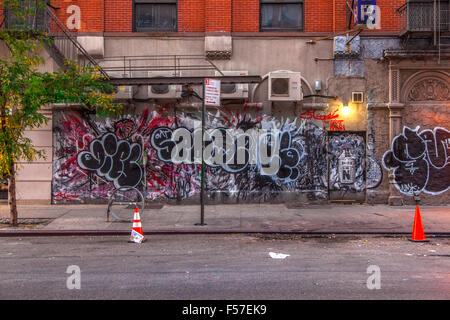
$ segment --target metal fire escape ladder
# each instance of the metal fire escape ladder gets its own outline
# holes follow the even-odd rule
[[[49,26],[48,35],[50,39],[52,39],[50,50],[61,57],[57,61],[60,66],[64,68],[64,59],[78,60],[79,63],[84,65],[90,65],[101,68],[99,70],[106,76],[98,63],[91,57],[77,40],[76,38],[57,17],[48,6],[45,11],[49,19]]]
[[[94,58],[89,55],[88,53],[78,41],[75,35],[71,32],[68,29],[58,18],[48,6],[45,9],[47,33],[48,37],[52,40],[50,45],[48,45],[49,52],[57,62],[60,67],[64,68],[64,59],[76,60],[79,64],[84,66],[89,65],[96,67],[106,78],[108,76]]]
[[[400,23],[400,35],[404,40],[405,46],[411,38],[431,39],[433,48],[437,51],[438,57],[438,61],[440,62],[441,55],[443,50],[447,51],[450,46],[450,0],[418,0],[414,1],[407,1],[396,11],[399,13]]]
[[[445,4],[441,4],[441,0],[434,0],[433,7],[433,39],[434,45],[438,51],[438,63],[440,63],[441,57],[441,50],[450,47],[450,43],[444,41],[450,39],[449,35],[450,27],[450,4],[447,0]]]
[[[44,33],[50,39],[50,43],[45,42],[45,46],[50,55],[62,69],[66,68],[65,59],[77,61],[80,66],[85,66],[90,65],[97,68],[105,77],[108,77],[99,64],[94,60],[77,40],[76,35],[69,30],[57,17],[50,6],[46,5],[45,7],[39,8],[34,8],[34,14],[26,17],[24,22],[20,22],[14,17],[12,13],[5,9],[2,24],[5,24],[5,28],[12,30],[30,30]]]

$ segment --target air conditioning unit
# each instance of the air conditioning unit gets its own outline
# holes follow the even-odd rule
[[[301,82],[301,73],[297,72],[271,72],[269,75],[269,101],[301,101],[303,97]]]
[[[172,99],[181,98],[182,90],[182,85],[168,84],[161,84],[157,85],[149,85],[148,90],[148,97],[155,99]],[[182,72],[166,71],[149,71],[148,74],[149,78],[156,77],[180,77]]]
[[[221,86],[221,99],[248,99],[249,84],[245,83],[231,83],[227,84],[223,83]],[[248,75],[248,71],[222,71],[223,75],[228,76],[244,76]],[[222,76],[221,72],[216,71],[214,76]]]
[[[117,89],[119,91],[111,96],[115,99],[121,100],[132,99],[133,97],[134,91],[134,87],[132,86],[118,86]],[[111,71],[107,72],[108,76],[112,78],[129,78],[131,77],[130,72],[126,71]]]

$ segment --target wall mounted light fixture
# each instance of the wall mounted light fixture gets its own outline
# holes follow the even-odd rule
[[[342,108],[342,114],[345,116],[349,115],[351,111],[351,107],[348,105],[344,105]]]

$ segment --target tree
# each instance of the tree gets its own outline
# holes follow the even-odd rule
[[[0,33],[0,40],[8,49],[7,55],[0,57],[0,179],[8,178],[10,217],[10,223],[13,227],[18,225],[18,217],[16,199],[16,177],[17,163],[22,160],[27,161],[33,161],[40,157],[45,157],[42,151],[36,149],[29,138],[24,136],[25,130],[29,128],[39,127],[47,124],[48,120],[40,111],[42,106],[51,104],[64,102],[79,103],[87,108],[97,110],[97,113],[104,115],[120,113],[122,106],[114,103],[111,94],[115,89],[107,83],[99,68],[90,66],[81,67],[74,61],[66,60],[65,68],[53,73],[38,71],[38,67],[44,63],[41,54],[45,43],[51,41],[46,34],[38,31],[27,25],[28,18],[34,14],[36,7],[23,6],[23,1],[17,0],[3,0],[4,8],[8,8],[8,13],[15,16],[16,21],[22,21],[19,28],[1,28]],[[45,6],[45,2],[40,0],[32,1],[35,6]]]

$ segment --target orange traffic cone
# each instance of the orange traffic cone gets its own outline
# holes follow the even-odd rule
[[[414,222],[413,230],[412,234],[412,238],[407,240],[418,242],[426,242],[430,241],[426,239],[425,235],[421,218],[419,206],[416,206]]]
[[[139,211],[137,207],[136,206],[134,214],[133,225],[131,233],[130,242],[139,243],[145,242],[145,240],[142,228]]]

